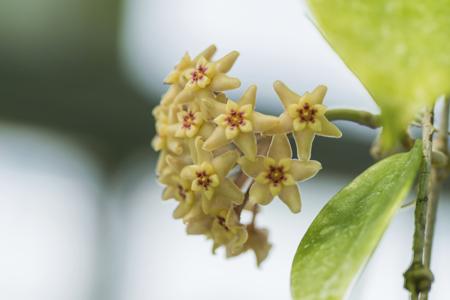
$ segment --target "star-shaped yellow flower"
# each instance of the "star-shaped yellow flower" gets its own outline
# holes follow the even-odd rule
[[[226,177],[230,170],[234,167],[239,156],[236,151],[228,151],[214,158],[212,154],[213,153],[203,150],[203,142],[200,136],[195,139],[195,153],[192,155],[194,160],[194,165],[186,166],[181,172],[181,178],[188,180],[191,184],[191,189],[201,195],[203,209],[208,213],[216,200],[226,198],[230,203],[238,204],[242,204],[244,196],[240,189],[228,178]]]
[[[191,59],[190,55],[187,53],[183,56],[181,60],[169,74],[164,80],[164,83],[174,85],[186,85],[186,80],[184,76],[186,70],[194,68],[201,58],[205,59],[210,60],[217,50],[216,45],[211,45],[203,51],[193,59]]]
[[[267,157],[259,156],[253,162],[242,156],[238,161],[243,171],[249,176],[254,178],[255,180],[250,189],[249,200],[255,203],[266,205],[272,201],[273,197],[277,196],[295,213],[299,212],[301,208],[300,194],[296,182],[305,180],[314,176],[321,168],[321,164],[316,161],[307,161],[293,160],[291,147],[288,139],[286,135],[275,135],[272,140]]]
[[[248,237],[247,241],[244,246],[246,250],[252,250],[255,254],[258,268],[261,264],[267,257],[272,247],[268,240],[268,229],[258,229],[252,224],[247,227]]]
[[[326,86],[319,86],[311,93],[306,93],[302,97],[289,89],[285,84],[277,80],[274,84],[274,88],[280,99],[284,107],[286,112],[280,116],[280,127],[283,132],[293,132],[297,146],[297,153],[300,160],[308,160],[311,156],[311,151],[312,145],[315,135],[338,138],[342,136],[341,132],[334,124],[327,120],[325,116],[326,106],[322,105],[323,100],[326,93]]]
[[[173,117],[170,116],[168,108],[162,106],[158,106],[153,110],[153,114],[157,120],[156,125],[156,134],[152,141],[152,146],[155,151],[161,151],[160,156],[158,160],[156,171],[157,174],[160,174],[166,165],[166,158],[167,154],[181,155],[186,149],[184,145],[180,139],[174,137],[171,133],[170,127],[173,122]]]
[[[160,176],[160,182],[166,185],[166,187],[163,192],[162,200],[175,199],[179,202],[179,204],[172,214],[175,219],[183,218],[192,208],[194,204],[195,200],[195,192],[191,190],[191,186],[189,181],[180,177],[180,172],[186,164],[183,160],[175,158],[175,157],[168,155],[166,159],[168,166],[167,170],[171,170]]]
[[[214,122],[218,125],[205,142],[204,147],[207,151],[212,151],[232,142],[242,151],[247,158],[254,161],[256,154],[256,140],[255,133],[262,133],[277,126],[279,122],[277,118],[259,113],[254,111],[256,99],[256,86],[250,86],[239,101],[235,102],[229,99],[227,100],[226,104],[218,102],[210,102],[204,99],[203,104],[208,108],[210,115],[215,118]]]
[[[234,89],[240,87],[240,81],[236,78],[230,77],[226,74],[233,66],[239,55],[238,51],[233,51],[217,61],[212,61],[206,57],[202,56],[195,62],[195,66],[187,69],[183,72],[183,76],[185,83],[184,87],[180,93],[178,93],[174,101],[178,103],[185,103],[205,98],[208,98],[214,101],[215,95],[218,92]]]
[[[214,220],[212,224],[211,231],[211,237],[214,242],[213,249],[213,253],[215,253],[215,250],[221,246],[225,246],[227,258],[233,256],[242,252],[244,245],[248,238],[248,234],[245,226],[239,222],[239,218],[233,208],[230,208],[225,215],[217,215]]]

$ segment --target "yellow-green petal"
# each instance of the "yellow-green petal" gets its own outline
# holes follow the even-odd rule
[[[309,129],[305,129],[300,131],[295,131],[294,133],[294,137],[296,142],[297,148],[297,155],[300,160],[309,160],[311,156],[311,154],[312,144],[315,136],[314,132]]]
[[[268,156],[278,161],[284,158],[292,158],[292,150],[288,139],[286,135],[284,134],[281,134],[273,136],[272,141],[269,148]]]
[[[261,184],[257,182],[254,182],[251,187],[250,189],[249,196],[249,200],[254,203],[257,203],[262,205],[266,205],[270,203],[272,201],[273,197],[268,186],[268,185]]]
[[[291,212],[296,213],[300,212],[301,208],[301,199],[299,190],[297,185],[292,185],[288,186],[284,186],[279,195],[279,198],[288,206],[291,211]]]
[[[303,181],[313,177],[322,169],[320,162],[312,160],[305,161],[297,160],[293,160],[291,166],[290,172],[293,176],[296,181]]]

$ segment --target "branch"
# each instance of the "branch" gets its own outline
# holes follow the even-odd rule
[[[429,197],[429,189],[431,165],[432,149],[433,123],[433,114],[431,109],[427,109],[424,115],[422,123],[423,129],[422,133],[423,147],[423,161],[419,175],[418,192],[415,211],[415,228],[413,240],[413,260],[409,268],[404,274],[405,282],[404,287],[410,291],[412,300],[418,299],[420,294],[429,291],[433,277],[431,271],[424,265],[423,260],[425,238],[426,216]]]
[[[329,121],[335,121],[340,120],[353,122],[358,124],[364,126],[374,129],[381,126],[381,120],[380,115],[375,115],[369,112],[359,110],[347,109],[331,109],[326,111],[325,115]]]
[[[441,183],[445,180],[448,175],[447,166],[433,165],[431,172],[430,193],[427,211],[425,235],[424,262],[425,268],[430,268],[432,248],[438,203],[441,187]],[[441,118],[440,126],[438,132],[438,136],[435,145],[436,150],[447,156],[448,154],[448,133],[449,119],[450,97],[449,95],[444,101]],[[421,300],[428,300],[428,292],[424,292],[420,297]]]

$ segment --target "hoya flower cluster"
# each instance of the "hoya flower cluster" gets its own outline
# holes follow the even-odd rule
[[[271,116],[255,111],[256,97],[256,86],[250,86],[237,101],[228,98],[224,92],[240,87],[240,81],[228,75],[239,54],[234,51],[215,61],[211,59],[216,51],[215,46],[211,46],[194,58],[186,54],[165,80],[170,87],[153,113],[156,119],[157,134],[153,141],[153,146],[160,154],[156,171],[160,182],[164,185],[163,199],[174,199],[179,203],[173,214],[174,218],[183,220],[187,227],[187,233],[204,235],[213,241],[213,252],[222,245],[226,250],[227,257],[235,256],[248,250],[255,251],[258,265],[266,258],[271,247],[267,230],[256,227],[255,220],[260,205],[268,205],[275,197],[281,199],[293,213],[298,213],[302,207],[297,182],[312,178],[321,168],[321,163],[310,160],[312,143],[315,135],[340,137],[340,130],[324,117],[326,108],[322,103],[326,90],[325,86],[319,86],[311,93],[299,96],[278,80],[273,86],[286,111],[279,116]],[[298,159],[294,159],[288,137],[289,133],[295,138]],[[254,215],[249,223],[244,224],[240,215],[246,209]]]

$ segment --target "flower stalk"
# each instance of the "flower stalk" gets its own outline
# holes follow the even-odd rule
[[[353,122],[358,124],[364,126],[374,129],[381,127],[381,120],[380,115],[376,115],[366,111],[350,109],[329,109],[325,114],[328,120],[332,121],[336,121],[340,120]]]

